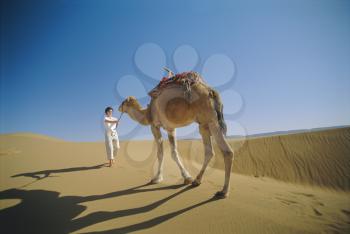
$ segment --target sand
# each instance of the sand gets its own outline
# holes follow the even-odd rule
[[[349,233],[350,229],[349,163],[350,159],[350,128],[315,132],[253,138],[246,141],[229,140],[236,150],[230,194],[227,199],[215,200],[211,196],[222,187],[224,177],[222,156],[217,153],[204,177],[202,185],[195,188],[183,186],[179,170],[170,156],[168,143],[165,144],[165,154],[164,181],[156,185],[147,185],[153,171],[155,159],[154,146],[151,141],[128,141],[122,142],[116,165],[112,168],[105,167],[105,150],[103,142],[91,143],[76,143],[28,133],[0,135],[0,220],[2,233],[181,233]],[[199,140],[184,140],[179,142],[179,150],[186,166],[194,177],[197,173],[203,158],[203,151]]]

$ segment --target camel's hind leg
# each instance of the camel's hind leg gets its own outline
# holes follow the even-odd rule
[[[151,129],[152,133],[155,139],[155,141],[157,145],[157,149],[158,167],[157,172],[156,174],[151,181],[151,183],[158,183],[162,181],[163,179],[163,143],[162,136],[160,130],[160,128],[153,125],[152,124]]]
[[[231,172],[233,157],[234,156],[233,151],[230,146],[227,142],[217,122],[213,122],[209,124],[209,127],[210,131],[214,138],[224,157],[225,169],[225,179],[223,189],[215,194],[216,198],[217,197],[223,198],[228,196],[230,187],[230,180]]]
[[[209,125],[199,125],[199,129],[200,133],[201,134],[205,152],[205,156],[202,168],[201,169],[195,180],[194,180],[192,184],[193,186],[197,186],[201,184],[202,178],[203,175],[210,161],[214,154],[214,152],[213,150],[210,132],[208,126]]]
[[[181,172],[181,174],[184,179],[184,184],[188,184],[192,182],[192,178],[188,171],[185,168],[179,156],[177,149],[177,145],[175,133],[175,129],[171,130],[168,130],[168,137],[171,149],[171,155],[174,160],[178,166]]]

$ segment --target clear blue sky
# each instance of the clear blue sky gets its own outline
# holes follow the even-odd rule
[[[201,70],[206,59],[214,54],[225,54],[235,62],[237,71],[232,89],[242,97],[244,103],[241,111],[230,117],[229,126],[230,134],[234,134],[235,122],[243,126],[248,134],[285,130],[343,125],[350,125],[350,0],[284,0],[170,1],[143,1],[127,0],[123,1],[73,0],[62,1],[28,0],[24,1],[8,0],[2,3],[1,60],[1,100],[0,127],[1,133],[20,132],[33,132],[76,141],[89,141],[102,140],[101,117],[106,105],[118,106],[120,101],[116,96],[115,85],[124,75],[135,75],[149,90],[153,84],[135,65],[134,59],[137,48],[146,43],[155,43],[165,51],[167,66],[174,68],[172,60],[174,52],[179,46],[186,44],[196,49],[200,60],[194,70]],[[127,131],[135,126],[128,117],[123,117],[120,135],[131,136]],[[133,85],[124,85],[123,93],[138,96]],[[227,95],[224,104],[229,109],[230,103]],[[147,61],[153,61],[153,55],[149,54]],[[140,132],[149,132],[144,127]]]

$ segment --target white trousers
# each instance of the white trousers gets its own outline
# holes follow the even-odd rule
[[[108,160],[114,159],[114,155],[115,157],[119,148],[120,148],[118,134],[113,135],[107,134],[105,134],[105,142],[107,157]]]

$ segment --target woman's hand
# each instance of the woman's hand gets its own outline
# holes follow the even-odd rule
[[[113,123],[117,124],[118,122],[118,120],[104,120],[105,123],[112,123],[113,125]]]

